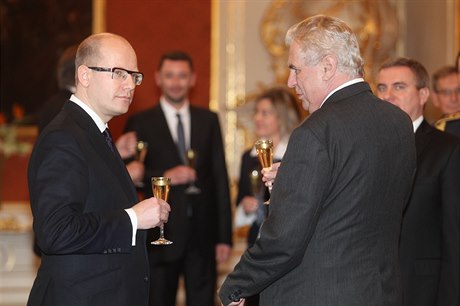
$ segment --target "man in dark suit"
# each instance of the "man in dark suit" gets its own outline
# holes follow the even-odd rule
[[[379,97],[399,107],[412,118],[415,133],[417,156],[417,171],[410,200],[404,212],[400,244],[400,259],[403,282],[404,305],[431,306],[439,305],[448,306],[460,305],[460,144],[460,140],[455,137],[431,127],[423,118],[423,108],[429,97],[429,77],[425,68],[417,61],[405,58],[398,58],[383,64],[377,76],[377,91]]]
[[[149,294],[149,273],[146,249],[146,230],[167,222],[169,206],[165,201],[150,198],[138,203],[136,191],[110,135],[107,126],[112,117],[126,113],[132,100],[135,87],[142,82],[142,74],[137,71],[136,53],[128,42],[117,34],[101,33],[89,37],[80,44],[76,57],[76,92],[66,103],[61,111],[39,136],[30,160],[28,174],[30,197],[37,243],[42,253],[40,268],[29,297],[28,305],[79,305],[147,305]]]
[[[444,131],[454,135],[460,138],[460,74],[455,66],[447,66],[442,68],[441,68],[434,73],[432,82],[433,92],[432,101],[435,106],[440,109],[443,115],[435,124],[435,127],[442,131]]]
[[[135,131],[139,139],[148,142],[148,150],[145,160],[145,196],[151,196],[150,176],[166,176],[171,178],[172,186],[169,199],[172,209],[169,221],[165,228],[165,236],[174,243],[168,246],[152,246],[148,247],[152,272],[156,275],[151,284],[151,306],[175,306],[179,276],[184,275],[187,306],[199,305],[206,306],[214,305],[216,278],[216,263],[223,262],[228,258],[231,248],[231,214],[228,182],[221,131],[217,115],[211,111],[195,107],[189,103],[188,96],[189,90],[195,85],[195,75],[191,58],[188,54],[179,51],[164,54],[160,61],[156,75],[156,83],[162,90],[162,96],[159,104],[130,118],[126,126],[126,131]],[[193,167],[187,163],[185,154],[188,148],[194,149],[196,158]],[[186,191],[192,183],[201,191],[191,195]],[[155,232],[153,236],[157,238],[159,233]]]
[[[260,305],[295,305],[336,306],[401,305],[402,297],[398,259],[398,241],[403,208],[408,198],[415,167],[415,146],[410,119],[401,110],[376,98],[362,78],[363,64],[356,37],[341,19],[319,15],[308,18],[290,28],[286,40],[290,46],[288,63],[290,70],[288,85],[294,88],[310,116],[292,133],[287,149],[277,173],[270,200],[270,212],[260,231],[260,236],[252,248],[245,252],[240,261],[221,287],[220,295],[223,305],[241,305],[246,297],[260,292]],[[272,183],[274,172],[263,170],[265,181]]]

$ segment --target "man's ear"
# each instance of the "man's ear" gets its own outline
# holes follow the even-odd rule
[[[321,67],[323,76],[323,80],[328,80],[332,78],[335,74],[337,69],[337,60],[334,56],[328,55],[321,60]]]
[[[155,77],[156,85],[160,87],[161,85],[161,81],[160,72],[158,71],[155,72]]]
[[[194,87],[196,82],[196,78],[197,78],[195,71],[194,73],[193,71],[190,83],[191,87]]]
[[[87,67],[83,65],[80,65],[77,69],[77,73],[78,83],[85,87],[88,87],[91,76],[90,75],[90,69]]]
[[[430,95],[430,91],[429,88],[425,87],[424,87],[420,89],[419,88],[419,92],[420,102],[422,106],[427,102]]]

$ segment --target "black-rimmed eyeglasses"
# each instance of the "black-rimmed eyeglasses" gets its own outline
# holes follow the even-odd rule
[[[95,67],[88,67],[89,69],[100,72],[111,72],[112,74],[112,79],[121,80],[123,81],[127,79],[128,75],[132,75],[131,76],[135,85],[139,85],[142,83],[143,77],[143,73],[134,71],[131,71],[123,68],[115,67],[111,68]]]

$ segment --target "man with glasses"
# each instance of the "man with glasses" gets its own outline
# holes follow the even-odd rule
[[[380,68],[376,80],[378,97],[399,107],[409,115],[412,121],[416,140],[417,160],[417,170],[410,199],[403,214],[400,242],[400,261],[402,276],[404,305],[431,306],[439,305],[448,306],[460,306],[460,158],[460,142],[456,137],[439,131],[428,124],[423,117],[423,108],[429,97],[429,77],[425,68],[415,60],[404,58],[400,58],[384,63]]]
[[[460,138],[460,76],[456,66],[446,66],[436,71],[433,75],[432,84],[433,90],[432,101],[435,106],[440,109],[443,115],[435,124],[436,128],[442,131],[445,131],[454,135]]]
[[[142,73],[138,72],[136,54],[129,42],[120,36],[108,33],[103,33],[89,36],[79,45],[76,55],[76,91],[60,112],[45,128],[36,142],[29,164],[28,178],[31,204],[34,221],[34,230],[41,253],[41,265],[29,297],[28,305],[74,305],[144,305],[148,304],[150,276],[146,248],[146,230],[163,224],[168,220],[169,205],[164,201],[152,198],[139,202],[135,188],[112,140],[107,124],[113,117],[126,113],[132,101],[135,88],[142,80]]]

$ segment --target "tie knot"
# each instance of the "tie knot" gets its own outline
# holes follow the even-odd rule
[[[110,131],[107,127],[103,132],[104,135],[106,139],[107,139],[113,142],[112,136]]]

